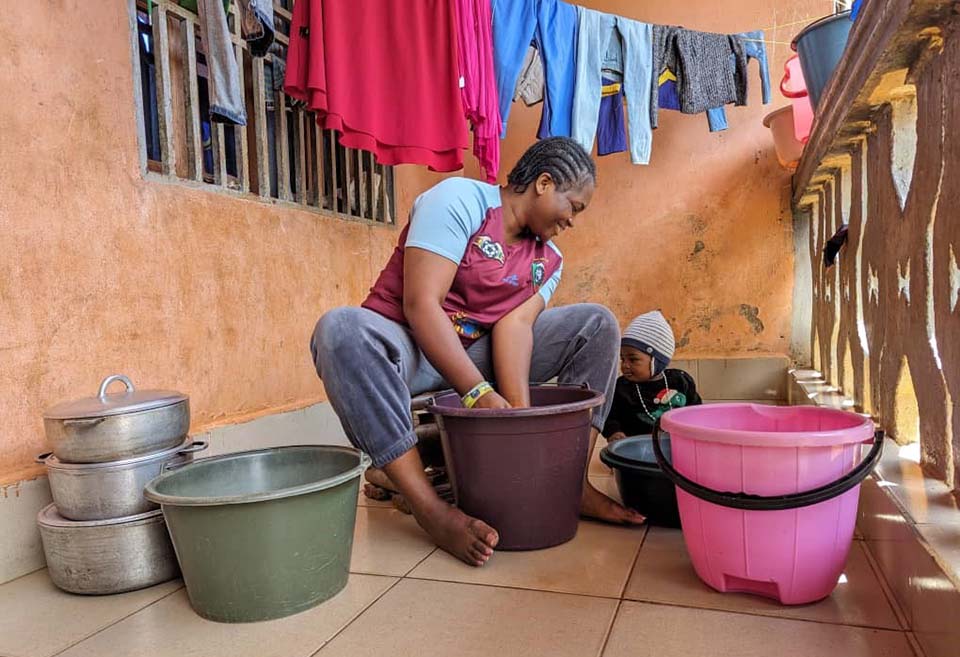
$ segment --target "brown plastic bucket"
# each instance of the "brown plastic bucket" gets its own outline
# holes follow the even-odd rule
[[[487,522],[500,533],[499,550],[529,550],[549,547],[569,541],[576,535],[584,474],[588,460],[592,410],[604,402],[604,394],[583,387],[565,386],[532,386],[530,408],[496,410],[463,408],[456,393],[439,394],[427,409],[436,416],[442,431],[442,443],[448,471],[458,507],[466,513]]]

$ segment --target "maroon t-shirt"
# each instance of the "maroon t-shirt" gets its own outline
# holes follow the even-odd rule
[[[560,268],[563,258],[556,249],[530,235],[509,246],[504,239],[502,211],[500,207],[489,207],[478,230],[470,236],[449,292],[443,302],[442,307],[465,346],[490,332],[495,323],[535,294]],[[375,311],[401,324],[407,325],[403,310],[403,262],[410,224],[401,233],[397,247],[362,306]]]

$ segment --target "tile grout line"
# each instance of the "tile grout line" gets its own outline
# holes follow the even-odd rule
[[[428,552],[425,556],[416,563],[401,576],[401,578],[408,578],[411,573],[415,570],[441,548],[435,547]]]
[[[321,651],[347,629],[402,581],[402,577],[391,576],[396,580],[380,594],[368,604],[363,607],[329,638],[322,642],[318,648],[314,652],[310,653],[310,657],[317,657]],[[386,576],[376,576],[380,578]]]
[[[357,507],[360,508],[376,508],[396,510],[394,506],[388,501],[384,501],[372,500],[365,497],[361,490],[360,496],[358,496]]]
[[[916,657],[926,657],[926,654],[921,645],[919,641],[915,635],[912,631],[906,631],[905,634],[908,642]]]
[[[181,585],[169,593],[143,606],[76,641],[59,651],[53,653],[48,657],[55,657],[62,654],[71,649],[88,640],[113,627],[139,613],[159,603],[182,590],[185,586],[181,580]]]
[[[48,568],[44,565],[31,571],[27,573],[22,574],[13,578],[0,583],[0,589],[8,585],[30,576]],[[0,655],[0,657],[5,657],[7,656]]]
[[[593,594],[539,589],[513,585],[495,584],[476,582],[468,582],[437,578],[417,577],[408,575],[404,579],[420,582],[435,582],[449,584],[468,586],[474,586],[507,590],[516,591],[522,591],[587,598],[599,600],[618,600],[618,597]]]
[[[613,628],[621,610],[624,600],[620,599],[617,604],[605,631],[597,657],[602,657],[609,643],[610,638],[612,635]]]
[[[350,570],[349,575],[361,575],[387,577],[406,578],[411,572],[417,568],[440,548],[434,547],[423,557],[418,560],[413,566],[400,573],[390,573],[356,570]]]
[[[898,623],[901,625],[901,629],[905,631],[911,631],[910,621],[897,599],[882,570],[878,561],[873,554],[868,541],[864,540],[862,547],[869,565],[873,571],[887,600],[893,611]]]
[[[637,549],[637,551],[632,562],[620,591],[619,598],[622,601],[637,566],[643,546],[644,546],[650,532],[650,527],[648,524],[645,528],[644,534]]]
[[[660,606],[664,606],[720,613],[727,613],[758,618],[765,618],[808,623],[838,627],[844,627],[868,630],[903,633],[903,629],[876,626],[853,623],[848,623],[825,620],[816,620],[770,613],[764,613],[706,607],[699,607],[691,604],[676,602],[667,602],[659,600],[633,599],[626,598],[623,601]]]
[[[373,600],[369,604],[365,606],[332,636],[323,642],[314,652],[310,654],[310,657],[317,657],[321,651],[341,634],[345,631],[374,605],[385,596],[414,570],[438,550],[438,547],[434,547],[423,557],[418,561],[404,574],[399,576],[395,575],[380,575],[364,573],[349,573],[371,576],[395,578],[396,581],[392,584]],[[364,508],[381,508],[385,510],[397,510],[391,506],[387,507],[369,506]]]

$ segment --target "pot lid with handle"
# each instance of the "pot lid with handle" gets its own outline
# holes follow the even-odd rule
[[[187,396],[179,392],[166,390],[137,390],[129,377],[119,374],[109,376],[102,381],[97,395],[76,400],[58,403],[47,410],[44,414],[44,419],[60,420],[112,416],[162,408],[188,400]],[[115,381],[123,382],[125,388],[122,392],[108,393],[107,389]]]

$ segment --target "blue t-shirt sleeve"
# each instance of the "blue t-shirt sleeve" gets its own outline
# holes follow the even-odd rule
[[[562,263],[553,274],[541,287],[538,292],[544,300],[545,305],[548,305],[561,279],[563,266]]]
[[[432,252],[459,264],[468,246],[470,237],[479,230],[493,201],[498,200],[492,198],[492,192],[473,180],[462,178],[448,178],[419,196],[413,208],[405,247],[416,247]]]
[[[548,305],[561,279],[563,266],[562,259],[562,254],[558,247],[551,241],[546,243],[548,247],[553,249],[561,259],[560,265],[550,278],[540,287],[539,293],[544,300],[545,305]]]

